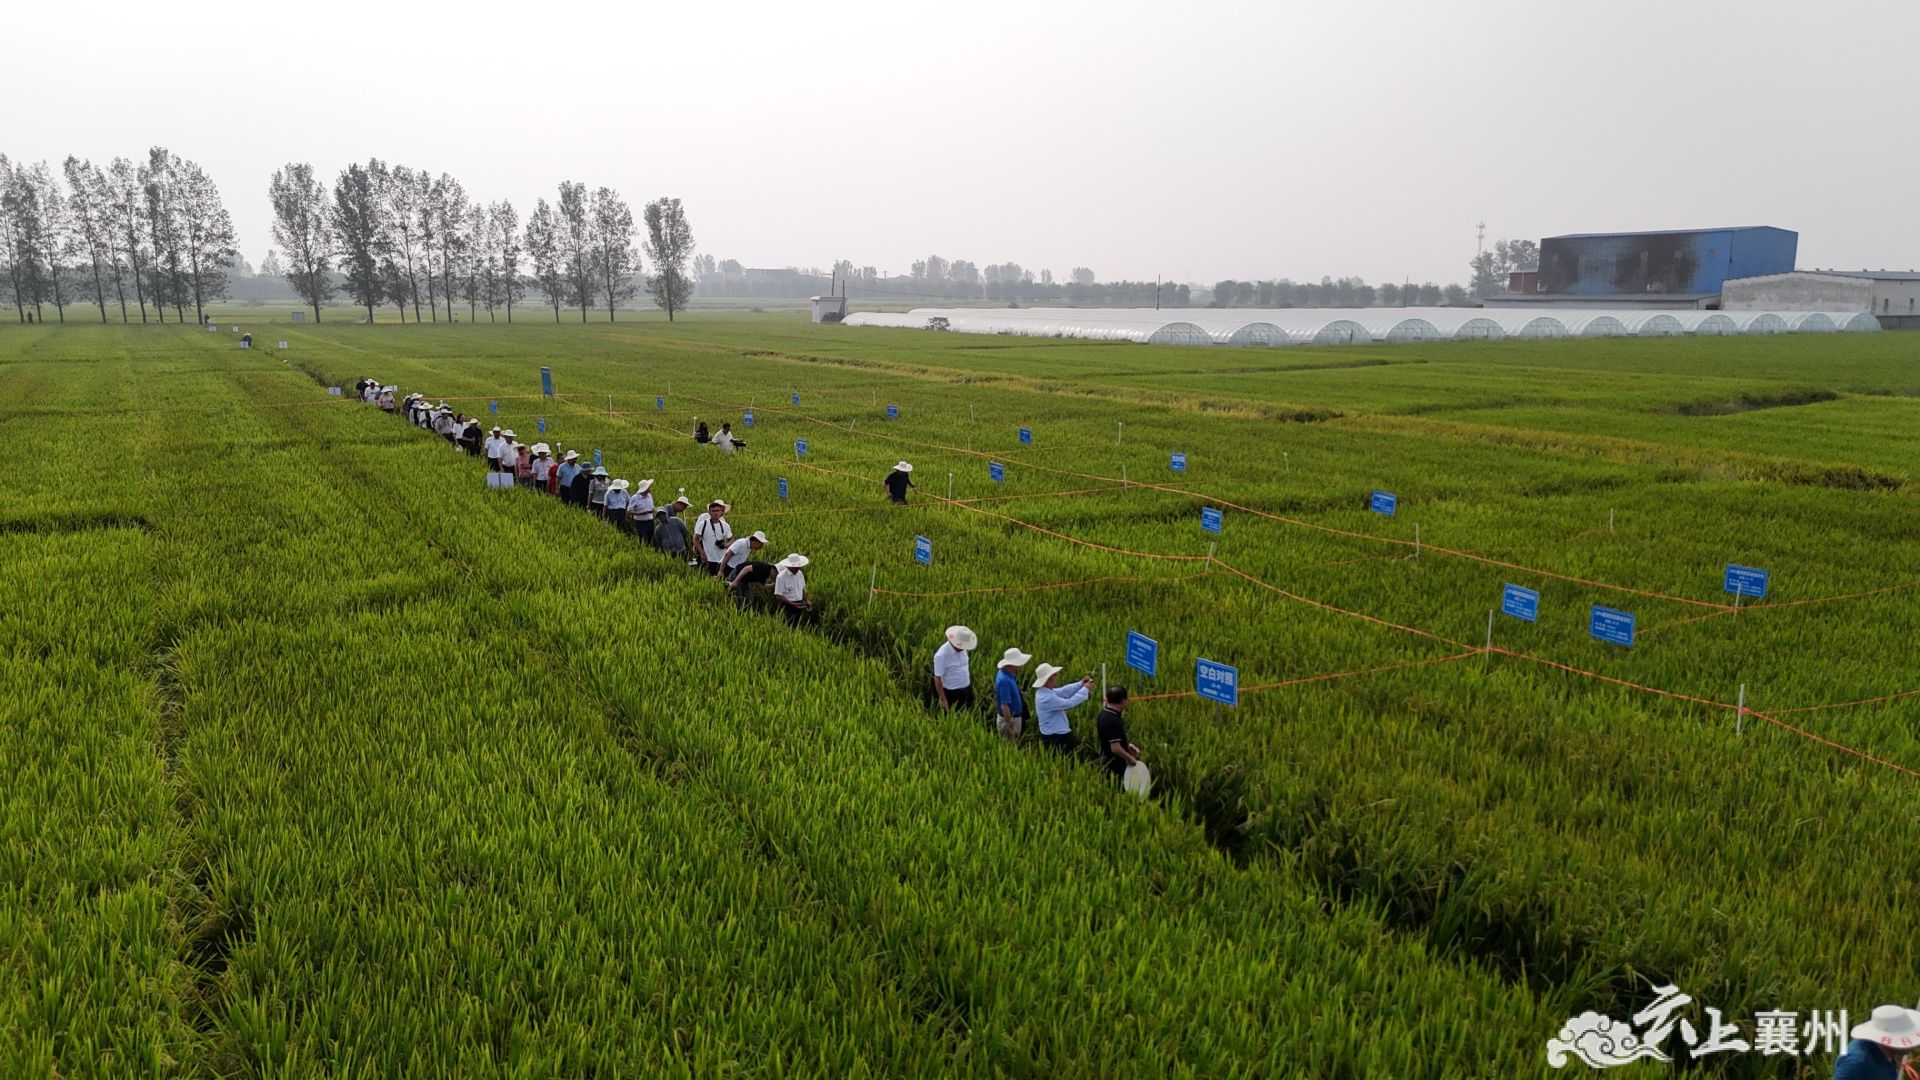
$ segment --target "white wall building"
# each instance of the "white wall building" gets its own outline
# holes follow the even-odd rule
[[[1873,314],[1886,329],[1920,328],[1920,272],[1814,270],[1728,280],[1723,286],[1722,309],[1729,311],[1799,311],[1860,312]]]

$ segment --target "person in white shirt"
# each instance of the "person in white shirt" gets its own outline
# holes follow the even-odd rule
[[[752,554],[767,544],[767,537],[763,532],[757,531],[749,536],[733,542],[726,549],[723,566],[722,576],[731,581],[738,570],[750,560]]]
[[[627,502],[626,515],[629,531],[644,543],[652,544],[655,506],[650,492],[655,480],[645,479],[636,484]]]
[[[498,471],[498,461],[502,446],[502,429],[498,426],[494,426],[484,444],[484,452],[491,471]]]
[[[1062,752],[1071,752],[1073,748],[1073,737],[1066,713],[1069,709],[1079,706],[1088,700],[1092,683],[1091,676],[1063,689],[1058,686],[1058,677],[1064,668],[1043,662],[1036,668],[1034,702],[1040,737],[1049,748]]]
[[[628,481],[624,479],[614,479],[608,486],[604,502],[606,518],[623,531],[627,530],[626,508],[629,500]]]
[[[518,451],[511,430],[503,433],[501,444],[496,460],[496,471],[489,474],[489,487],[496,489],[509,489],[513,486],[514,470],[518,460]]]
[[[730,423],[723,423],[720,432],[713,436],[713,443],[724,453],[730,454],[734,452],[736,441],[731,431]]]
[[[969,708],[974,704],[969,665],[971,651],[978,646],[977,635],[970,629],[961,625],[947,627],[943,644],[933,656],[933,678],[936,695],[942,709]]]
[[[727,550],[733,539],[733,531],[724,516],[731,507],[723,500],[715,499],[708,506],[708,513],[696,522],[693,529],[696,552],[705,571],[717,577],[721,574]]]
[[[551,458],[551,451],[548,443],[540,442],[532,446],[533,458],[531,473],[534,485],[539,490],[545,490],[549,475],[555,464]]]
[[[812,605],[806,594],[806,581],[803,569],[810,563],[806,556],[795,553],[790,554],[776,565],[778,569],[773,586],[774,600],[781,605],[785,617],[789,625],[798,625],[812,614]]]

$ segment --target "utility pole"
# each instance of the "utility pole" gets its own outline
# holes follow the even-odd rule
[[[1477,224],[1476,241],[1476,257],[1484,254],[1484,239],[1486,227],[1486,223],[1482,220]]]

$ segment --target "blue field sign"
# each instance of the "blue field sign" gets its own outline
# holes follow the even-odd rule
[[[1511,617],[1532,623],[1537,620],[1539,600],[1539,592],[1508,583],[1503,586],[1501,609],[1502,613]]]
[[[747,410],[743,412],[743,425],[750,428],[754,426],[754,414],[752,410]]]
[[[550,398],[554,396],[553,382],[550,368],[544,366],[540,368],[541,376],[541,382],[543,395]]]
[[[537,418],[537,432],[543,434],[546,432],[546,420],[543,418]]]
[[[1397,496],[1392,493],[1378,490],[1371,491],[1369,507],[1372,512],[1391,517],[1397,513]]]
[[[498,415],[498,404],[497,400],[489,400],[489,409],[491,415]]]
[[[1149,676],[1157,676],[1158,644],[1156,640],[1136,632],[1128,631],[1126,639],[1125,662],[1128,666]]]
[[[664,405],[665,401],[664,396],[656,395],[656,411],[664,411]]]
[[[1769,571],[1759,568],[1742,566],[1735,564],[1726,564],[1723,579],[1723,591],[1742,597],[1760,599],[1767,595],[1770,576]]]
[[[1170,457],[1170,470],[1177,472],[1185,472],[1187,468],[1187,455],[1184,453],[1172,453]]]
[[[896,420],[900,417],[898,405],[890,404],[886,408],[886,417],[890,420]]]
[[[800,396],[797,391],[790,394],[790,404],[796,407],[800,405],[801,401]]]
[[[1198,698],[1237,708],[1238,672],[1236,668],[1201,658],[1196,660],[1195,691]]]
[[[991,478],[994,482],[1001,483],[1005,482],[1005,468],[1003,464],[998,462],[990,462],[989,469]]]
[[[795,451],[797,457],[803,457],[807,456],[809,448],[807,439],[797,439],[795,442]]]
[[[593,457],[594,467],[598,468],[602,467],[602,454],[601,450],[596,448],[593,452]]]
[[[1032,431],[1028,428],[1023,427],[1018,430],[1019,442],[1023,445],[1032,445]]]
[[[789,499],[789,483],[787,477],[780,477],[778,480],[778,495],[781,500],[785,501]]]
[[[1634,644],[1636,619],[1633,613],[1613,609],[1595,604],[1591,608],[1590,634],[1594,639],[1630,647]]]
[[[914,560],[922,565],[930,565],[932,561],[932,544],[929,538],[916,535],[914,539]]]
[[[1223,512],[1217,508],[1203,507],[1201,511],[1201,522],[1203,530],[1218,534],[1223,531]]]

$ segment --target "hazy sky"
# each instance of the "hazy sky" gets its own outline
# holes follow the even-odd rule
[[[1800,266],[1920,266],[1920,216],[1911,212],[1918,151],[1906,134],[1920,105],[1920,4],[1905,0],[1454,0],[1448,3],[1134,2],[621,3],[116,3],[18,3],[7,12],[0,151],[22,160],[139,155],[156,142],[204,164],[220,185],[253,262],[269,247],[268,175],[284,161],[309,160],[327,177],[369,155],[455,174],[473,197],[510,198],[523,213],[563,177],[616,187],[636,206],[663,193],[683,197],[702,250],[751,265],[827,265],[839,257],[899,273],[925,253],[1065,271],[1088,264],[1104,278],[1165,276],[1180,280],[1357,274],[1372,280],[1465,280],[1479,219],[1493,236],[1768,223],[1800,231]]]

